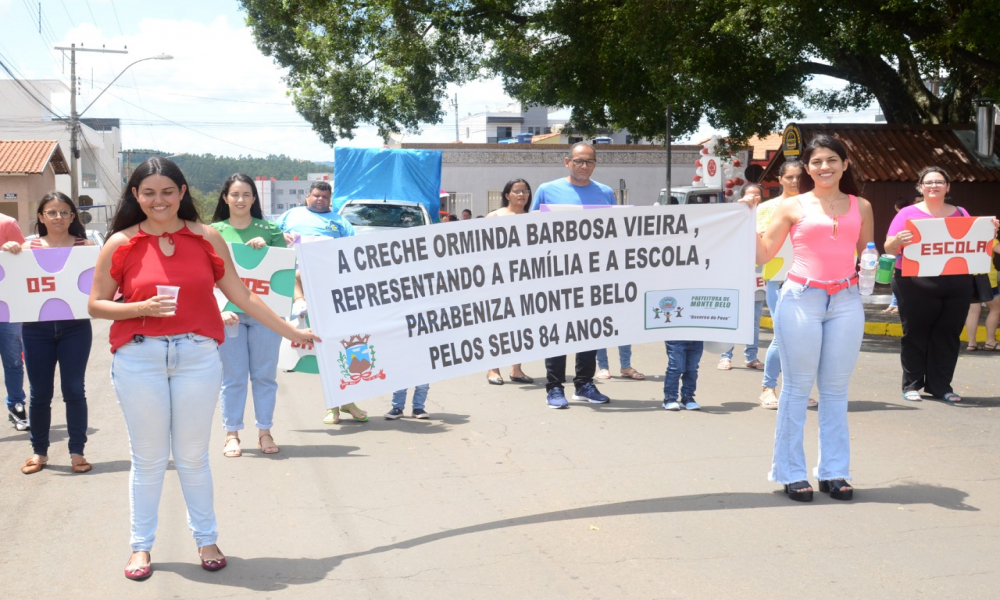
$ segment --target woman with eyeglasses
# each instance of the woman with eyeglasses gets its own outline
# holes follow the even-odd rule
[[[807,502],[813,499],[813,489],[807,477],[803,439],[810,390],[815,382],[819,390],[819,462],[814,471],[821,492],[841,501],[854,497],[850,480],[850,436],[847,417],[848,385],[857,361],[864,332],[864,312],[859,291],[856,258],[873,238],[873,213],[868,200],[858,197],[845,146],[835,138],[820,134],[808,143],[803,154],[804,171],[800,185],[800,195],[782,200],[765,231],[756,238],[756,264],[764,264],[773,258],[787,238],[794,251],[793,262],[779,296],[774,322],[784,379],[779,399],[772,465],[769,479],[782,485],[791,500]]]
[[[227,457],[242,457],[239,434],[244,427],[243,421],[248,389],[248,380],[252,384],[255,424],[258,429],[258,447],[263,454],[274,454],[280,451],[271,434],[271,430],[278,386],[276,378],[281,335],[245,313],[222,311],[221,316],[226,327],[237,327],[237,336],[228,336],[219,349],[223,367],[221,406],[223,426],[226,432],[223,454]],[[211,224],[227,243],[239,243],[259,250],[269,246],[285,248],[287,244],[281,230],[276,224],[264,220],[257,189],[252,179],[245,174],[237,173],[227,178],[222,187]]]
[[[532,193],[530,185],[523,179],[515,179],[507,182],[502,192],[502,207],[489,213],[485,217],[494,217],[515,215],[529,213],[532,200]],[[534,382],[533,378],[524,373],[520,364],[516,364],[511,367],[510,380],[515,383],[530,384]],[[487,375],[488,383],[494,385],[504,385],[504,380],[499,369],[490,369]]]
[[[961,345],[960,337],[973,293],[973,276],[967,274],[918,277],[902,277],[901,257],[897,257],[896,266],[891,285],[896,298],[903,331],[901,339],[902,389],[904,400],[921,401],[921,389],[933,397],[948,402],[959,402],[963,399],[953,390],[952,381]],[[931,166],[919,171],[917,189],[922,195],[921,201],[901,209],[890,224],[884,246],[885,253],[898,255],[902,253],[903,247],[913,241],[913,233],[906,229],[907,220],[970,216],[965,209],[948,203],[947,196],[950,189],[950,178],[943,168]]]
[[[48,463],[49,436],[51,420],[51,404],[54,393],[55,369],[59,366],[61,390],[65,406],[71,469],[75,473],[85,473],[93,468],[84,455],[84,448],[87,441],[88,411],[85,393],[85,375],[92,343],[92,330],[90,319],[73,319],[22,323],[22,332],[25,366],[29,381],[30,440],[33,453],[21,468],[23,474],[32,474],[42,470]],[[38,236],[20,246],[3,247],[16,255],[23,249],[66,248],[95,245],[87,239],[85,227],[79,222],[77,210],[70,198],[59,192],[50,192],[43,197],[38,207],[35,229]]]

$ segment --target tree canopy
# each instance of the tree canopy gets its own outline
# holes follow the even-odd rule
[[[662,138],[665,107],[671,105],[677,135],[696,131],[702,116],[737,139],[779,130],[786,120],[802,117],[796,98],[812,109],[841,110],[864,108],[876,101],[889,123],[966,123],[972,118],[972,99],[980,95],[1000,95],[1000,62],[994,44],[1000,25],[1000,0],[838,0],[835,4],[805,0],[274,0],[241,0],[260,49],[290,71],[287,79],[296,108],[328,144],[351,135],[360,124],[374,124],[383,136],[394,131],[417,131],[421,123],[440,123],[446,86],[484,77],[500,76],[506,92],[523,103],[572,107],[570,126],[582,132],[604,127],[624,128],[641,137]],[[819,74],[847,82],[840,91],[819,91],[809,84]]]

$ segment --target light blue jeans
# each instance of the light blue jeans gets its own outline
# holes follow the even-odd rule
[[[13,408],[15,404],[20,403],[27,405],[25,401],[26,395],[23,389],[24,373],[24,367],[22,356],[21,323],[0,323],[0,360],[3,368],[6,391],[6,401],[8,408]]]
[[[618,347],[620,363],[620,369],[626,369],[631,368],[631,358],[632,352],[631,345],[623,345]],[[609,369],[609,360],[607,350],[603,348],[598,350],[597,349],[596,359],[598,369]]]
[[[222,369],[217,342],[213,339],[193,334],[138,338],[115,351],[112,363],[112,380],[127,426],[132,464],[130,476],[131,551],[150,551],[154,543],[158,508],[165,473],[171,452],[187,508],[188,523],[198,547],[215,544],[218,536],[213,497],[213,486],[209,463],[209,445],[213,416],[220,392]]]
[[[219,351],[223,362],[223,378],[221,404],[223,427],[228,432],[235,432],[244,429],[243,420],[248,390],[248,379],[252,386],[255,424],[258,429],[269,430],[272,426],[278,386],[276,376],[281,336],[271,330],[246,313],[239,313],[238,336],[226,338]]]
[[[415,386],[412,401],[412,409],[424,409],[429,388],[429,384],[421,384]],[[401,410],[405,408],[406,395],[407,389],[402,389],[393,393],[392,400],[392,407],[397,408]]]
[[[850,479],[850,439],[847,416],[849,382],[857,361],[864,332],[864,313],[857,284],[830,296],[823,290],[786,280],[779,297],[775,331],[781,340],[780,352],[784,373],[784,383],[779,400],[772,466],[769,479],[781,484],[807,480],[803,439],[809,394],[815,382],[819,390],[819,459],[814,474],[819,480]]]
[[[754,301],[754,336],[753,345],[745,345],[744,354],[746,363],[750,363],[758,359],[758,352],[760,325],[760,321],[764,304],[764,300]],[[722,354],[720,358],[724,359],[731,360],[734,352],[735,346]]]
[[[765,366],[763,380],[763,386],[770,388],[776,388],[777,384],[777,380],[781,373],[781,363],[779,351],[779,341],[775,325],[779,290],[783,281],[768,280],[766,283],[766,298],[767,304],[772,321],[772,340],[765,354]]]

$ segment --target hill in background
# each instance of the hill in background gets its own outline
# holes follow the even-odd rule
[[[125,151],[131,166],[127,173],[149,158],[155,156],[167,156],[180,167],[188,182],[203,219],[208,220],[214,211],[222,185],[229,176],[235,173],[243,173],[253,178],[262,177],[273,178],[281,180],[306,179],[308,173],[328,173],[333,171],[332,163],[318,163],[293,159],[284,155],[270,155],[264,158],[246,156],[234,157],[217,156],[210,154],[185,154],[173,155],[169,152],[162,152],[147,150]]]

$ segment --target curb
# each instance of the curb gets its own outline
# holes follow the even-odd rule
[[[903,332],[901,323],[865,322],[864,331],[865,335],[878,336],[901,337]],[[773,330],[772,318],[762,316],[760,322],[760,327],[774,331]],[[986,338],[985,326],[979,326],[976,337],[979,342],[985,342]],[[968,342],[968,338],[964,328],[960,337],[961,341]]]

